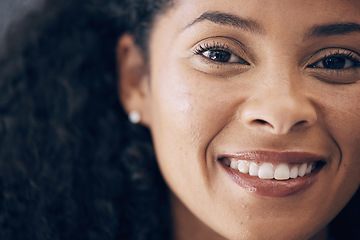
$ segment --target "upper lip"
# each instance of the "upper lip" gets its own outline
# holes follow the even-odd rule
[[[219,155],[218,159],[229,158],[240,160],[244,160],[256,162],[280,163],[306,163],[313,162],[322,161],[326,162],[326,158],[322,155],[306,152],[298,152],[284,151],[280,152],[274,151],[267,151],[255,150],[253,151],[245,151],[233,153],[225,153]]]

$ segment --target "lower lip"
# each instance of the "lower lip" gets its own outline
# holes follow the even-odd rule
[[[256,194],[263,196],[272,197],[285,197],[297,194],[302,192],[310,188],[317,178],[319,170],[315,170],[315,171],[307,175],[293,179],[286,180],[282,181],[276,180],[268,180],[261,179],[256,176],[250,176],[249,174],[245,174],[219,163],[223,168],[226,172],[229,177],[237,184],[241,187],[250,192]]]

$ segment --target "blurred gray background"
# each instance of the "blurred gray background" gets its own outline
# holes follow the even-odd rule
[[[30,10],[37,7],[41,4],[43,0],[0,0],[0,53],[1,53],[4,47],[4,35],[9,26],[10,22],[15,21],[19,19]]]

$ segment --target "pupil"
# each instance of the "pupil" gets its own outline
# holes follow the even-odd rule
[[[341,69],[345,67],[346,59],[342,57],[328,57],[323,60],[323,64],[325,68],[334,69]]]
[[[224,51],[217,50],[219,51],[209,51],[209,58],[214,61],[223,62],[228,62],[230,60],[231,56],[232,55],[228,52]]]

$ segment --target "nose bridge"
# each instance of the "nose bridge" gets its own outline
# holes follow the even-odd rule
[[[316,110],[311,102],[306,95],[306,88],[297,82],[296,81],[301,79],[295,79],[293,74],[283,72],[282,77],[278,72],[272,76],[268,75],[263,81],[262,87],[258,87],[256,92],[244,103],[240,110],[240,118],[243,123],[249,127],[268,131],[274,134],[287,134],[295,129],[308,127],[314,124],[317,120],[317,115]]]

